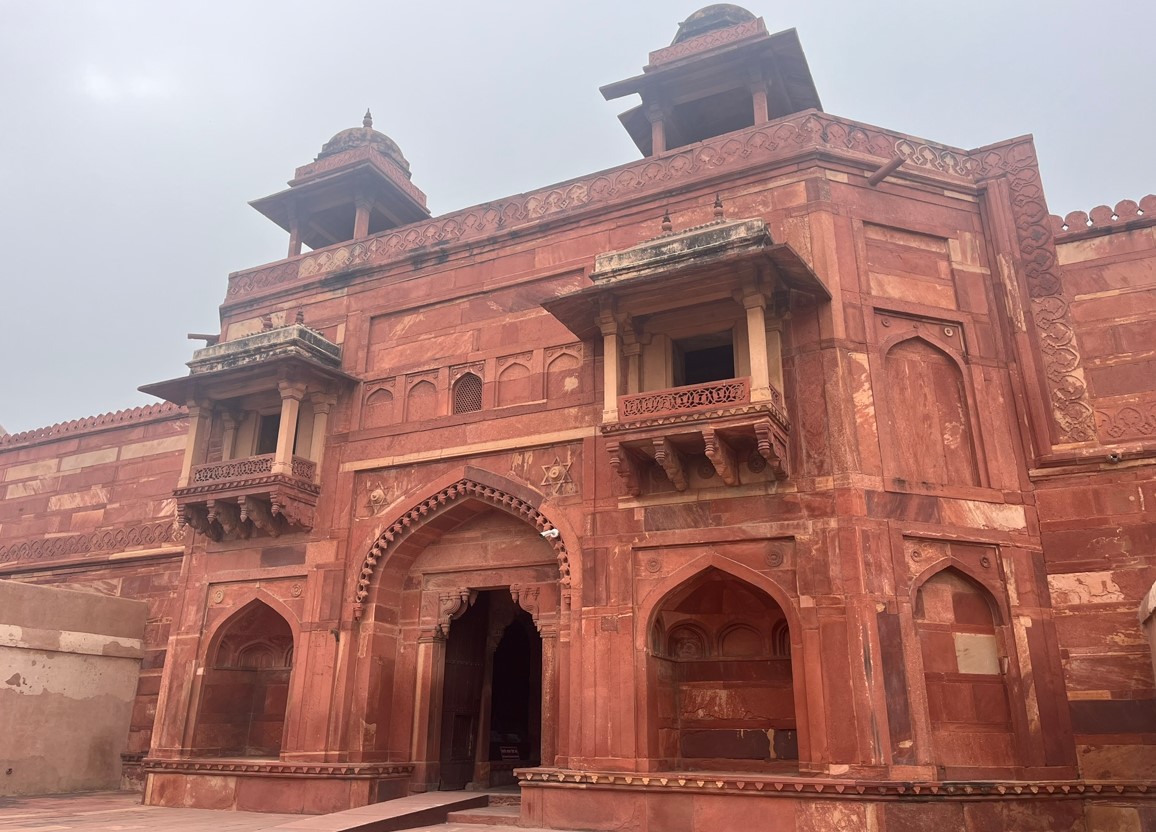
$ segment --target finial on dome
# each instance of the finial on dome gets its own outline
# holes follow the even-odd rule
[[[363,127],[368,128],[372,128],[373,124],[373,120],[371,112],[368,107],[363,118]]]

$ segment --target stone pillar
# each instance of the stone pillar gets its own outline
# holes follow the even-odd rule
[[[755,125],[766,123],[769,119],[769,111],[766,82],[761,72],[752,72],[750,88],[752,96],[753,112]]]
[[[205,461],[208,444],[212,411],[212,401],[207,400],[193,400],[188,403],[189,423],[189,430],[181,472],[178,482],[178,488],[182,488],[188,485],[192,467]]]
[[[651,125],[652,139],[652,155],[656,156],[666,152],[665,109],[656,103],[646,106],[646,115]]]
[[[776,318],[766,332],[769,366],[769,378],[771,386],[780,392],[784,390],[784,383],[782,353],[782,321]]]
[[[369,235],[369,226],[372,203],[368,198],[358,196],[355,200],[355,215],[353,235],[353,239],[363,239]]]
[[[410,758],[414,766],[412,785],[414,791],[436,790],[440,779],[440,753],[442,706],[446,643],[444,635],[437,629],[421,632],[417,646],[416,671],[411,752]]]
[[[623,353],[626,359],[625,393],[632,394],[640,392],[641,388],[641,373],[640,358],[642,346],[633,327],[628,327],[623,334]]]
[[[1156,582],[1147,592],[1141,604],[1139,612],[1139,622],[1150,646],[1152,654],[1154,673],[1156,673]]]
[[[329,413],[335,404],[336,397],[326,394],[314,394],[309,397],[313,408],[313,420],[312,441],[309,458],[316,463],[317,477],[319,478],[325,444],[327,427]]]
[[[235,454],[236,431],[240,421],[240,415],[234,412],[225,410],[220,413],[223,425],[222,452],[222,460],[230,460],[234,458]]]
[[[283,381],[279,385],[282,402],[278,438],[274,461],[272,467],[272,473],[290,475],[292,471],[292,461],[300,403],[305,393],[305,385]]]
[[[302,243],[300,229],[300,224],[295,207],[290,203],[289,210],[289,218],[290,234],[288,252],[288,257],[294,257],[300,255],[302,250]]]
[[[765,311],[766,301],[765,297],[761,292],[751,289],[744,293],[742,301],[746,310],[747,334],[750,356],[751,388],[751,402],[766,401],[771,399]]]
[[[605,310],[599,320],[603,337],[604,353],[604,399],[603,422],[614,422],[618,421],[617,403],[620,387],[620,341],[618,320],[613,315]]]
[[[559,720],[558,689],[558,623],[544,623],[539,628],[542,646],[541,689],[541,722],[540,743],[541,765],[547,767],[555,765],[557,752],[557,736],[564,723]]]

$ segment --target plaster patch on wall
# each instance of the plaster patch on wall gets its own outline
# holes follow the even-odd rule
[[[1128,600],[1116,583],[1112,572],[1103,571],[1082,573],[1052,574],[1047,577],[1053,605],[1058,606],[1072,606],[1086,604],[1120,603]]]

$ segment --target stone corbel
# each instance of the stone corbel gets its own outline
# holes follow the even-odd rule
[[[734,449],[710,427],[703,427],[702,432],[705,448],[705,454],[712,464],[716,472],[725,484],[729,486],[735,486],[739,484],[738,470],[736,462]]]
[[[242,522],[249,521],[252,526],[265,532],[274,538],[280,535],[280,526],[275,520],[268,503],[256,496],[246,495],[240,499],[240,518]]]
[[[190,504],[180,507],[178,516],[181,525],[191,526],[195,531],[214,541],[218,541],[220,537],[220,528],[211,521],[204,506],[196,504]]]
[[[237,505],[233,503],[219,500],[208,500],[207,505],[207,517],[210,523],[216,523],[221,529],[224,537],[248,537],[248,526],[242,523]]]
[[[762,420],[754,424],[758,454],[766,460],[776,479],[785,479],[789,474],[789,466],[786,446],[783,436],[777,431],[769,420]]]
[[[514,584],[509,587],[514,603],[530,614],[536,626],[539,624],[540,610],[540,587],[531,585],[529,586]]]
[[[607,446],[611,467],[624,482],[628,493],[632,496],[639,496],[641,489],[640,465],[631,452],[620,443],[612,440]]]
[[[448,637],[451,621],[460,616],[473,604],[476,598],[476,592],[467,589],[463,589],[456,592],[443,593],[438,596],[438,617],[436,629],[443,638]]]
[[[685,467],[685,461],[682,455],[667,437],[661,437],[653,440],[654,458],[678,492],[686,491],[688,485]]]
[[[313,507],[280,491],[271,495],[270,502],[271,514],[275,517],[281,517],[289,525],[310,530],[313,526]]]

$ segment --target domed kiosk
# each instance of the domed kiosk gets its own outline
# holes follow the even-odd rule
[[[430,216],[424,193],[412,184],[409,164],[395,140],[373,128],[372,114],[367,110],[361,126],[342,130],[326,142],[313,162],[297,169],[288,189],[254,201],[250,205],[290,233],[289,256],[301,254],[303,244],[313,250],[362,238]]]

